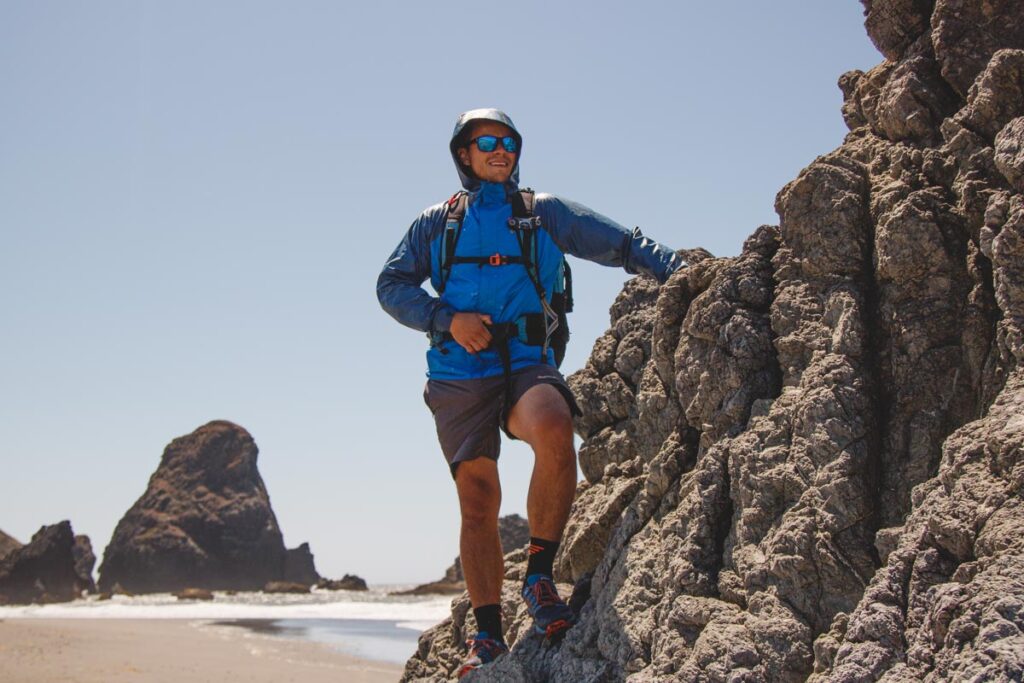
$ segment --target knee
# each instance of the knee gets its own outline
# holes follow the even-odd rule
[[[571,461],[574,457],[574,445],[573,441],[574,435],[571,417],[561,412],[552,412],[538,416],[531,431],[531,445],[535,448],[556,453],[561,457],[568,457]]]
[[[457,471],[457,486],[463,523],[479,524],[496,523],[501,499],[500,486],[496,478],[486,473],[476,472],[468,462],[460,465]]]

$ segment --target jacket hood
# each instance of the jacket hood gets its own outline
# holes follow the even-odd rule
[[[464,135],[470,123],[474,121],[485,120],[498,122],[510,128],[517,142],[518,152],[516,156],[516,162],[507,184],[514,189],[518,189],[519,173],[519,163],[522,153],[523,144],[522,137],[509,116],[500,110],[492,108],[483,108],[466,111],[458,116],[450,142],[450,151],[462,185],[467,191],[474,192],[480,188],[481,182],[474,176],[469,174],[458,158],[457,149],[465,145]]]

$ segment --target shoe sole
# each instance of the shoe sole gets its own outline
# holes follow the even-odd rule
[[[486,662],[479,664],[465,664],[457,671],[457,678],[461,679],[472,671],[476,670],[484,666],[495,662],[507,653],[507,650],[490,662]]]

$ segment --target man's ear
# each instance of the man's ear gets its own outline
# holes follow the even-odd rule
[[[457,153],[459,157],[460,162],[465,166],[470,166],[470,162],[468,150],[465,148],[458,148]]]

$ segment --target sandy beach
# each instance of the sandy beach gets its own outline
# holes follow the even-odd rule
[[[0,619],[0,681],[7,683],[229,683],[233,682],[260,683],[301,682],[392,683],[400,678],[402,667],[390,664],[357,659],[316,643],[276,638],[233,626],[216,625],[209,621],[167,619]]]

